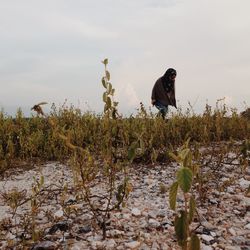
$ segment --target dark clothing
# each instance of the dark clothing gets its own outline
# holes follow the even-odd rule
[[[175,89],[175,82],[168,79],[168,78],[166,79],[165,75],[164,75],[157,80],[152,90],[152,92],[151,99],[159,102],[163,105],[166,106],[170,105],[175,107],[176,108]]]

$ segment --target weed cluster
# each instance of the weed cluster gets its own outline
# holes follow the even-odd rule
[[[102,115],[98,115],[88,112],[84,113],[72,106],[68,107],[65,105],[58,109],[53,105],[49,115],[45,117],[34,116],[30,118],[25,118],[21,110],[18,110],[15,118],[9,117],[0,111],[0,172],[3,172],[19,162],[40,160],[47,161],[53,160],[58,161],[64,161],[70,157],[71,151],[56,134],[49,121],[53,121],[60,133],[68,136],[73,144],[84,148],[88,147],[93,154],[102,154],[109,149],[109,141],[112,139],[117,145],[117,153],[120,158],[126,159],[128,150],[130,146],[134,141],[138,141],[138,149],[136,153],[135,162],[141,162],[162,161],[166,160],[166,150],[171,150],[183,144],[187,138],[191,138],[191,142],[197,142],[203,145],[209,145],[214,142],[233,140],[245,140],[250,138],[250,130],[249,121],[235,111],[231,112],[225,108],[221,110],[212,111],[208,105],[202,115],[192,115],[180,112],[172,117],[167,123],[161,119],[155,118],[153,114],[140,109],[137,115],[125,118],[110,119],[108,127],[106,117],[107,111]],[[116,102],[113,102],[109,109],[110,115],[117,116],[117,111],[115,106]],[[105,91],[104,96],[106,109],[111,103],[111,99]]]
[[[181,167],[177,173],[177,179],[170,188],[170,208],[176,211],[175,224],[175,231],[179,245],[184,249],[199,249],[199,239],[191,227],[196,211],[196,202],[202,205],[206,198],[204,191],[208,182],[220,178],[219,171],[223,164],[235,164],[235,159],[239,160],[238,164],[243,173],[249,164],[250,138],[250,129],[249,120],[246,114],[242,115],[225,107],[215,109],[214,111],[207,105],[203,114],[199,115],[180,111],[167,122],[147,111],[141,102],[136,115],[125,118],[118,114],[118,102],[114,101],[115,90],[110,81],[111,76],[107,68],[108,61],[106,58],[103,62],[106,71],[102,79],[102,84],[105,89],[103,94],[104,110],[103,115],[97,115],[89,112],[83,113],[73,106],[64,105],[58,109],[53,103],[50,114],[45,115],[41,107],[44,103],[37,104],[32,109],[36,111],[37,115],[30,118],[25,118],[21,110],[18,110],[15,118],[9,117],[0,111],[0,174],[3,175],[5,171],[24,162],[51,161],[67,162],[71,167],[74,177],[74,186],[71,191],[75,193],[76,198],[82,201],[92,213],[97,226],[102,229],[103,239],[105,239],[107,227],[111,212],[124,206],[132,187],[128,177],[129,167],[132,163],[162,163],[174,158]],[[36,218],[43,201],[40,195],[46,193],[51,195],[55,192],[44,185],[43,177],[39,180],[35,179],[31,197],[26,197],[26,193],[13,190],[8,193],[2,193],[2,196],[11,209],[13,218],[17,218],[17,208],[30,201],[30,208],[29,215],[22,219],[23,234],[20,238],[24,246],[28,238],[32,242],[36,242],[43,237],[44,231],[37,229]],[[60,203],[64,213],[70,219],[72,213],[77,213],[75,207],[67,204],[65,197],[70,189],[66,185],[60,188]],[[21,223],[14,222],[14,226],[8,222],[0,224],[0,228],[4,230],[18,227]],[[179,189],[182,193],[184,204],[176,210],[176,199]],[[101,196],[94,188],[98,178],[102,180],[103,188]],[[228,183],[217,182],[217,189],[224,189]],[[161,192],[165,194],[166,188],[162,183]],[[202,171],[209,165],[209,171]],[[13,234],[20,235],[17,229]]]

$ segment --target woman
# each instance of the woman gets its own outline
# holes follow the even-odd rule
[[[159,78],[154,85],[153,90],[152,88],[151,102],[159,111],[163,118],[164,119],[165,119],[166,115],[168,111],[168,106],[170,105],[175,107],[176,109],[175,88],[175,80],[177,73],[175,69],[171,68],[169,68],[162,77]]]

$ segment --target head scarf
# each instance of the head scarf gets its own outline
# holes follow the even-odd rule
[[[174,75],[176,76],[177,74],[176,70],[172,68],[169,68],[165,73],[163,76],[163,81],[164,89],[167,90],[165,91],[169,93],[169,92],[173,91],[174,87],[175,80],[170,79],[170,77]]]

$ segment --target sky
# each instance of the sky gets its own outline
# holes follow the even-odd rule
[[[13,115],[19,106],[27,116],[31,113],[30,108],[37,103],[46,101],[45,109],[48,113],[53,102],[57,106],[72,105],[83,110],[101,113],[103,109],[102,94],[104,90],[100,80],[104,74],[104,66],[101,62],[105,57],[109,59],[108,69],[111,74],[111,82],[115,90],[115,100],[119,102],[118,109],[123,114],[136,113],[140,102],[156,111],[151,105],[151,93],[154,83],[169,67],[177,69],[176,88],[177,105],[184,110],[191,105],[196,113],[202,112],[207,104],[215,107],[217,99],[225,99],[219,103],[243,112],[250,104],[250,27],[250,0],[60,0],[0,0],[0,107],[8,114]]]

